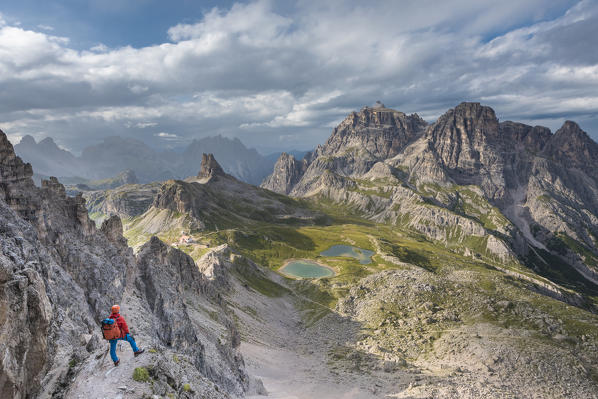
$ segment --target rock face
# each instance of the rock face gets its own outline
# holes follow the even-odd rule
[[[11,144],[3,133],[0,136],[0,198],[28,220],[34,220],[37,211],[40,205],[38,199],[29,195],[28,192],[35,189],[31,178],[33,174],[31,165],[23,163],[15,154]]]
[[[358,112],[353,112],[335,128],[325,144],[316,148],[313,153],[308,153],[300,165],[284,153],[277,162],[274,173],[265,180],[262,186],[281,193],[290,194],[294,196],[308,196],[316,194],[323,185],[319,179],[326,170],[342,176],[357,176],[365,173],[377,162],[395,156],[409,143],[424,133],[427,123],[416,114],[409,115],[383,107],[382,103],[375,107],[365,107]]]
[[[401,112],[386,108],[381,104],[377,107],[365,107],[359,112],[353,112],[334,129],[330,137],[325,144],[317,149],[315,155],[340,155],[343,151],[356,150],[364,150],[377,159],[386,159],[394,156],[409,142],[421,134],[428,124],[416,114],[408,115]]]
[[[554,135],[546,128],[507,121],[500,123],[492,108],[476,103],[462,103],[442,115],[436,122],[429,126],[415,114],[408,116],[403,113],[386,108],[381,104],[352,113],[334,129],[326,143],[307,155],[302,165],[287,156],[281,156],[272,174],[263,182],[262,187],[297,197],[325,198],[344,204],[373,220],[405,225],[447,245],[463,245],[465,253],[475,253],[464,242],[489,237],[483,252],[505,259],[515,256],[527,258],[531,246],[548,250],[564,259],[577,271],[594,282],[598,282],[598,203],[598,145],[573,122],[567,121]],[[458,226],[459,234],[454,235],[454,227]]]
[[[195,228],[222,228],[226,226],[232,228],[249,220],[286,223],[289,219],[295,218],[309,224],[322,215],[308,209],[294,201],[261,188],[244,183],[229,175],[225,174],[213,156],[204,154],[204,160],[201,170],[196,178],[189,178],[184,181],[178,180],[171,180],[164,183],[156,194],[152,206],[144,215],[143,219],[153,219],[160,210],[168,210],[181,215],[189,216],[192,220]]]
[[[551,138],[547,144],[544,154],[559,163],[569,167],[579,169],[589,176],[598,181],[598,144],[591,139],[575,122],[567,121],[564,124]]]
[[[203,178],[208,179],[217,176],[224,176],[225,174],[222,168],[215,159],[213,154],[205,154],[205,152],[202,156],[201,167],[200,165],[200,170],[197,176],[199,178]]]
[[[500,156],[504,137],[500,134],[498,120],[491,108],[482,106],[478,103],[462,103],[456,108],[445,113],[426,133],[429,143],[452,178],[462,184],[471,184],[481,186],[490,198],[501,198],[505,195],[504,168],[504,161]]]
[[[163,395],[173,394],[173,387],[182,386],[181,377],[196,379],[193,385],[202,386],[201,397],[219,398],[226,394],[242,395],[249,385],[238,349],[237,335],[218,296],[217,288],[199,272],[191,258],[154,238],[142,248],[137,259],[122,237],[122,225],[118,217],[108,218],[98,231],[88,216],[83,197],[66,197],[65,188],[54,178],[44,181],[40,189],[33,184],[31,166],[22,162],[15,154],[4,133],[0,132],[0,339],[0,397],[21,398],[43,396],[77,396],[82,382],[95,377],[105,347],[98,344],[101,340],[98,321],[107,315],[112,304],[119,303],[139,341],[158,350],[144,361],[151,362],[155,390]],[[223,312],[221,329],[228,332],[229,339],[222,340],[220,333],[206,331],[199,323],[200,313],[190,313],[184,301],[185,296]],[[117,387],[99,381],[95,389],[109,391],[108,396],[115,396]],[[190,361],[184,366],[176,365],[171,359],[176,352]],[[149,386],[144,394],[151,394]]]
[[[284,194],[288,194],[299,181],[305,172],[307,166],[307,162],[305,159],[301,161],[296,160],[294,156],[283,152],[274,166],[274,172],[264,180],[261,186],[272,191]]]
[[[82,194],[86,201],[89,212],[107,215],[118,215],[122,217],[130,218],[141,215],[152,205],[155,195],[160,189],[162,183],[151,183],[143,185],[139,184],[122,186],[114,189],[109,190],[87,191]]]

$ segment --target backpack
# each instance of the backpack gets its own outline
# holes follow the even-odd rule
[[[121,331],[118,325],[115,320],[110,318],[107,318],[101,321],[101,327],[104,339],[109,340],[119,339],[121,336]]]

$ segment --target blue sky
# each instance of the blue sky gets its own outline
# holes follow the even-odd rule
[[[156,0],[109,0],[99,1],[66,0],[58,1],[20,0],[9,2],[0,6],[4,15],[20,23],[25,28],[37,30],[52,27],[51,32],[56,35],[70,38],[72,47],[81,50],[92,47],[100,43],[113,47],[130,45],[138,48],[167,41],[169,28],[180,23],[193,23],[201,19],[203,14],[215,7],[230,8],[234,1],[212,1],[174,0],[170,1]]]
[[[51,135],[60,145],[75,152],[109,134],[138,138],[155,147],[181,147],[195,137],[215,135],[235,136],[264,153],[293,149],[308,149],[325,141],[334,126],[350,112],[381,99],[387,106],[409,113],[416,112],[430,122],[461,101],[478,101],[493,107],[501,120],[515,120],[557,129],[567,118],[577,121],[594,139],[598,139],[598,0],[570,1],[566,0],[492,1],[466,0],[440,1],[258,1],[244,2],[129,0],[82,0],[44,1],[23,0],[0,3],[0,127],[14,142],[27,133],[38,139]]]

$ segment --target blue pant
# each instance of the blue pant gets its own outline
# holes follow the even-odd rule
[[[118,361],[118,356],[117,358],[116,352],[117,340],[121,340],[129,342],[134,352],[138,352],[139,350],[134,339],[130,334],[126,334],[125,337],[117,339],[112,340],[108,341],[110,342],[110,355],[112,359],[114,362]]]

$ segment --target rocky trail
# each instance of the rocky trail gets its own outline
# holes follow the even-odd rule
[[[132,378],[135,368],[140,367],[146,367],[152,364],[156,361],[156,356],[147,352],[137,357],[134,356],[128,343],[123,341],[118,343],[117,350],[117,355],[120,360],[119,366],[115,367],[108,352],[108,344],[106,343],[106,348],[96,351],[94,360],[86,363],[84,367],[79,373],[79,377],[70,390],[69,397],[78,399],[105,398],[112,398],[117,399],[131,397],[137,392],[143,392],[146,384],[142,382],[136,382]]]

